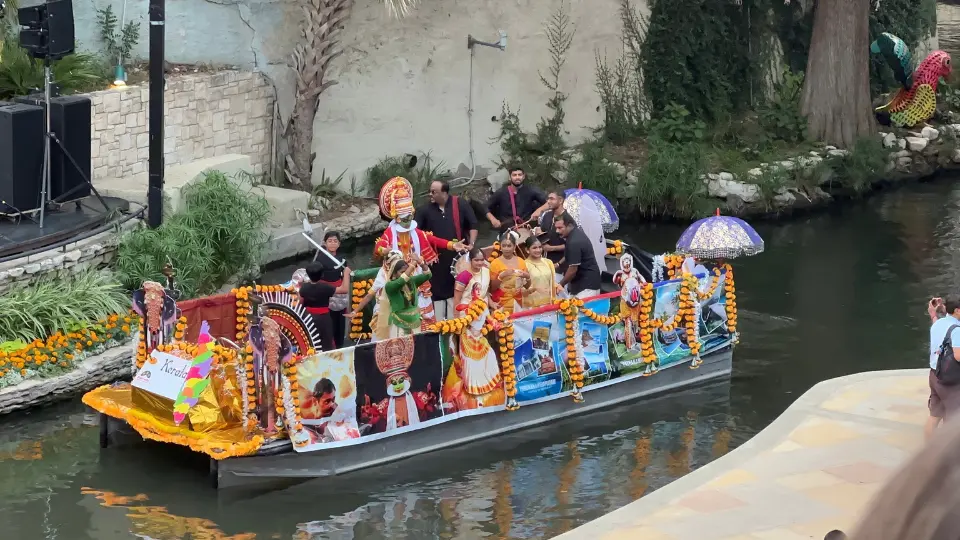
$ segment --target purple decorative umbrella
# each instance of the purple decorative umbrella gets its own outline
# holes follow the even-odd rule
[[[682,234],[676,246],[678,252],[703,259],[730,259],[741,256],[752,256],[764,251],[764,241],[751,226],[741,219],[730,216],[721,216],[718,209],[716,215],[696,221]]]
[[[580,224],[580,201],[584,198],[589,198],[595,202],[601,216],[601,225],[605,233],[609,233],[615,231],[619,225],[619,219],[613,206],[605,196],[595,191],[578,187],[565,190],[564,209]]]

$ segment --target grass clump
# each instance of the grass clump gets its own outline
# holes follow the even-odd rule
[[[130,308],[129,294],[114,274],[106,271],[89,271],[62,277],[48,275],[24,287],[16,287],[0,296],[0,343],[19,342],[28,343],[59,332],[75,331],[115,314],[128,312]]]
[[[248,278],[258,274],[268,236],[265,231],[270,215],[270,206],[262,196],[242,188],[222,173],[214,171],[207,174],[203,179],[183,189],[183,208],[172,214],[158,229],[138,228],[121,238],[115,263],[122,284],[129,289],[137,289],[146,280],[165,282],[161,272],[165,263],[171,262],[177,270],[177,283],[185,299],[213,293],[227,283],[232,276]]]
[[[886,171],[890,151],[884,148],[882,142],[879,138],[868,137],[859,139],[847,155],[843,156],[829,157],[826,162],[834,170],[835,174],[831,183],[839,183],[841,187],[850,191],[854,194],[860,194],[870,189],[873,183],[882,179]]]
[[[701,177],[705,173],[707,164],[702,146],[696,143],[678,144],[661,142],[652,144],[649,149],[646,162],[638,172],[636,184],[628,190],[629,201],[632,207],[649,216],[669,216],[681,218],[695,217],[709,212],[704,183]]]

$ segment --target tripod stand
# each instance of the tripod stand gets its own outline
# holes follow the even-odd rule
[[[59,205],[72,194],[86,186],[92,191],[107,212],[112,210],[73,157],[67,150],[62,142],[52,130],[51,121],[51,90],[53,83],[52,69],[49,56],[44,61],[44,98],[45,120],[44,153],[41,187],[40,204],[39,227],[43,229],[46,211],[48,206]],[[69,191],[60,195],[55,199],[50,199],[52,189],[51,180],[52,176],[51,157],[51,142],[55,142],[59,146],[62,153],[70,162],[80,176],[83,182],[74,187]]]

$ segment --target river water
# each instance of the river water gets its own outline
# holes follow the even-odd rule
[[[879,195],[866,201],[781,224],[762,224],[757,228],[768,244],[766,254],[735,262],[742,340],[735,352],[733,377],[725,382],[576,419],[500,441],[341,480],[310,482],[290,489],[241,498],[224,498],[208,487],[203,460],[166,446],[151,444],[99,452],[96,419],[78,401],[0,420],[0,528],[10,540],[115,540],[137,538],[164,540],[343,539],[527,539],[552,537],[613,510],[725,454],[765,427],[802,393],[821,380],[862,371],[926,366],[925,300],[957,290],[960,275],[960,175]],[[682,230],[681,226],[630,227],[625,239],[655,253],[669,250]],[[943,28],[943,21],[960,21],[960,7],[941,6],[941,47],[957,48],[960,36]],[[272,273],[278,279],[289,274],[289,268]]]

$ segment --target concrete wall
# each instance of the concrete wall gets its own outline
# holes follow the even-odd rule
[[[359,175],[383,156],[427,151],[453,169],[461,162],[469,165],[469,133],[466,113],[469,93],[470,56],[465,44],[468,33],[483,41],[497,41],[499,28],[509,33],[507,51],[477,47],[473,73],[474,144],[478,165],[491,165],[500,149],[492,140],[500,126],[490,118],[499,115],[504,100],[519,111],[526,129],[532,130],[540,117],[547,114],[548,92],[539,81],[538,71],[549,70],[549,52],[543,27],[559,2],[538,0],[425,0],[404,20],[391,19],[380,0],[357,0],[341,35],[344,54],[334,61],[334,78],[340,82],[323,93],[315,125],[316,177],[324,170],[334,177],[345,171]],[[166,52],[169,62],[229,64],[266,73],[276,88],[282,117],[288,118],[292,105],[294,78],[289,67],[291,51],[300,38],[301,3],[291,0],[186,0],[167,4]],[[587,136],[600,121],[594,71],[596,53],[618,55],[620,48],[619,0],[567,0],[576,35],[563,73],[562,90],[569,93],[566,126],[574,140]],[[119,18],[123,0],[75,0],[77,38],[85,49],[100,48],[95,10],[111,3]],[[141,21],[141,42],[135,52],[141,57],[147,56],[147,0],[126,0],[128,18]],[[646,12],[645,0],[634,0]]]
[[[226,71],[169,77],[165,93],[165,162],[168,167],[201,159],[230,154],[242,154],[250,156],[254,173],[263,172],[269,165],[270,159],[274,104],[274,90],[261,73]],[[123,179],[135,180],[146,177],[149,139],[147,118],[148,92],[146,86],[133,86],[122,89],[106,90],[90,94],[93,103],[92,164],[94,183],[100,180]]]

